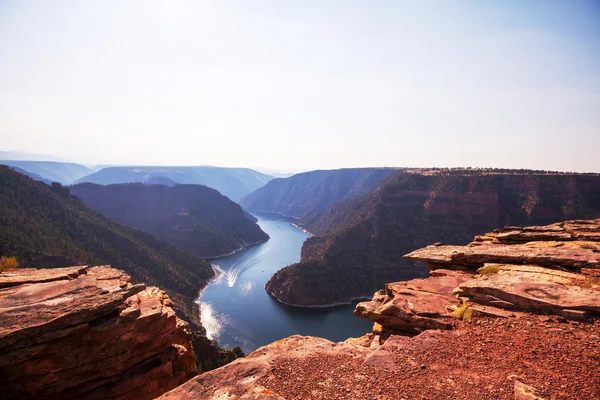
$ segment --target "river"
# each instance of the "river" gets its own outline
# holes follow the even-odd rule
[[[253,212],[260,226],[270,237],[269,241],[231,255],[211,260],[212,264],[218,274],[202,292],[198,300],[201,308],[202,322],[207,331],[207,336],[226,348],[240,346],[247,354],[259,347],[285,337],[296,334],[324,337],[333,341],[341,341],[351,337],[360,337],[371,330],[372,322],[355,317],[352,312],[356,304],[317,309],[313,308],[309,309],[286,306],[273,299],[266,291],[264,287],[266,283],[275,272],[285,266],[299,261],[302,244],[308,236],[304,231],[292,225],[292,220],[277,214]]]

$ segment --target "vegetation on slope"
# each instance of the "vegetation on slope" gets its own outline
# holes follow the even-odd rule
[[[401,257],[408,252],[434,242],[443,242],[449,244],[467,244],[474,235],[491,230],[498,226],[547,224],[560,220],[582,218],[595,218],[600,216],[600,176],[589,175],[517,174],[462,174],[455,171],[447,174],[399,173],[370,193],[343,201],[334,206],[318,220],[308,226],[308,230],[321,235],[307,239],[303,247],[301,262],[278,271],[267,284],[267,291],[283,302],[302,306],[323,305],[349,301],[352,297],[369,295],[388,282],[411,279],[428,273],[425,268]]]
[[[198,307],[193,303],[199,290],[213,275],[213,270],[207,262],[196,256],[185,253],[174,246],[136,229],[125,227],[88,208],[82,201],[70,195],[69,190],[56,183],[51,186],[35,181],[4,166],[0,166],[0,256],[18,256],[20,267],[57,267],[86,264],[92,265],[109,264],[130,274],[136,281],[158,286],[167,291],[174,301],[181,316],[192,323],[196,329],[199,325]]]
[[[240,206],[213,189],[200,185],[176,185],[171,187],[163,185],[147,185],[139,183],[101,186],[95,184],[85,183],[70,187],[70,192],[80,198],[86,205],[119,223],[136,228],[155,235],[159,238],[175,245],[185,251],[203,257],[213,257],[229,253],[243,247],[267,240],[269,238],[254,221],[249,220]]]

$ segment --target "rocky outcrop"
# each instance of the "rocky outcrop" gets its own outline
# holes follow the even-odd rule
[[[192,345],[192,335],[187,324],[175,315],[172,302],[164,291],[141,284],[134,285],[127,274],[108,266],[88,267],[83,266],[54,269],[20,269],[0,274],[0,397],[4,399],[81,399],[152,399],[190,379],[197,373]]]
[[[522,228],[508,227],[476,237],[475,241],[466,246],[445,246],[438,243],[409,253],[405,258],[426,262],[431,271],[429,278],[387,284],[385,291],[377,292],[371,301],[358,304],[354,313],[359,317],[372,319],[375,323],[374,333],[395,332],[418,332],[427,329],[452,329],[457,316],[480,314],[501,317],[512,316],[514,311],[558,315],[568,319],[584,320],[600,316],[600,281],[593,274],[600,271],[600,219],[583,221],[577,220],[543,226]]]
[[[446,271],[438,270],[435,276],[425,279],[416,279],[406,282],[399,282],[388,284],[385,290],[376,293],[372,301],[359,303],[356,308],[355,315],[364,318],[372,319],[375,323],[375,333],[392,332],[403,332],[415,334],[426,329],[452,329],[455,319],[451,312],[451,305],[458,305],[458,300],[452,292],[458,285],[472,278],[469,274],[453,271]]]

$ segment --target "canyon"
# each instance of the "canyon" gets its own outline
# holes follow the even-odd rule
[[[492,173],[450,170],[383,170],[387,176],[371,184],[354,183],[327,200],[334,203],[326,208],[310,205],[298,223],[315,234],[304,242],[300,263],[278,270],[266,285],[270,301],[312,307],[364,298],[353,310],[356,317],[372,322],[371,332],[336,343],[318,337],[293,335],[262,346],[242,359],[240,350],[225,351],[206,336],[195,298],[215,273],[205,260],[147,233],[117,223],[89,208],[66,187],[35,181],[7,167],[0,167],[0,251],[3,256],[17,256],[21,268],[0,272],[0,387],[5,398],[228,398],[355,398],[398,399],[447,398],[516,399],[595,398],[600,392],[600,324],[600,198],[600,177],[592,174]],[[152,194],[154,206],[178,191],[192,190],[222,201],[221,225],[230,217],[250,227],[253,217],[212,189],[201,187],[132,184],[105,187],[87,184],[89,201],[101,191],[116,190],[120,198],[130,190]],[[166,206],[168,220],[194,197]],[[134,207],[133,195],[124,203]],[[153,207],[138,212],[152,214]],[[94,201],[103,202],[101,194]]]

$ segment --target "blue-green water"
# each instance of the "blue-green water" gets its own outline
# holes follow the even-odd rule
[[[232,255],[219,258],[211,261],[218,274],[203,291],[198,301],[201,307],[203,325],[207,330],[207,335],[224,347],[240,346],[247,352],[274,341],[295,334],[318,336],[334,341],[341,341],[351,337],[360,337],[371,330],[372,322],[355,317],[352,313],[355,304],[319,309],[307,309],[285,306],[273,299],[265,290],[264,285],[276,271],[300,260],[301,247],[308,234],[292,225],[289,219],[275,213],[252,213],[258,218],[260,227],[270,236],[270,240],[264,243]]]

